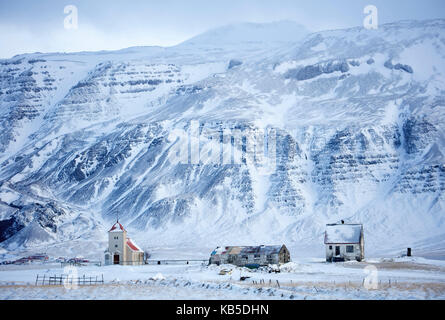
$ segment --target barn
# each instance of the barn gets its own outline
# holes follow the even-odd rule
[[[122,265],[139,265],[143,264],[144,260],[144,251],[131,239],[127,237],[127,232],[123,226],[117,221],[108,232],[109,237],[108,248],[105,252],[105,265],[117,264]]]
[[[325,238],[324,242],[326,247],[326,261],[330,262],[347,261],[353,260],[362,261],[364,258],[364,241],[363,224],[345,224],[343,220],[341,223],[326,225]]]
[[[240,267],[251,265],[262,266],[266,266],[270,264],[283,264],[290,261],[290,254],[285,245],[268,246],[262,245],[260,246],[235,246],[217,247],[211,254],[209,262],[211,264],[233,264]]]

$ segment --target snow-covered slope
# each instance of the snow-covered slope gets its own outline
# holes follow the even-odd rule
[[[242,44],[253,44],[257,43],[266,46],[272,44],[285,44],[290,42],[294,42],[306,36],[309,32],[305,27],[292,21],[277,21],[279,22],[265,23],[241,23],[213,29],[191,39],[181,45],[203,45],[217,47],[225,47],[228,45],[235,45],[239,47]]]
[[[371,252],[387,252],[417,245],[427,249],[442,249],[445,232],[445,163],[444,159],[445,89],[445,20],[406,21],[384,25],[377,30],[358,28],[320,32],[306,35],[301,27],[287,22],[262,26],[245,24],[214,30],[171,48],[132,48],[114,52],[23,55],[0,61],[0,198],[2,246],[10,250],[24,246],[62,243],[67,247],[74,238],[105,240],[104,230],[117,214],[143,248],[179,246],[210,247],[227,243],[238,244],[284,243],[299,252],[308,252],[314,248],[322,254],[324,224],[341,220],[364,223],[367,250]],[[183,163],[176,161],[179,150],[187,153],[190,131],[197,122],[200,135],[201,156],[199,162],[193,161],[194,154]],[[217,162],[231,154],[214,155],[210,161],[208,150],[234,150],[234,161]],[[64,226],[64,233],[58,231],[57,226]],[[273,162],[266,167],[264,159]]]

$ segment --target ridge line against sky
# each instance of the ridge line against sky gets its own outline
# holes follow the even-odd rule
[[[366,15],[362,12],[366,6],[370,4],[377,6],[380,24],[404,20],[420,20],[445,18],[445,1],[441,0],[314,0],[310,1],[294,0],[230,0],[218,1],[188,0],[165,0],[161,2],[152,0],[113,1],[97,0],[42,0],[38,1],[24,0],[0,0],[0,58],[8,58],[19,54],[37,52],[70,52],[116,50],[138,46],[172,46],[178,44],[214,28],[241,22],[266,23],[277,21],[295,21],[313,32],[331,29],[340,29],[361,26]],[[67,15],[64,11],[66,5],[75,5],[78,11],[78,29],[68,30],[64,28],[64,20]]]

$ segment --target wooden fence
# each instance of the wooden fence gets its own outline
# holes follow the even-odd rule
[[[100,277],[98,276],[90,276],[88,277],[84,275],[81,277],[74,277],[71,275],[64,274],[60,275],[42,275],[37,274],[35,285],[63,285],[67,284],[74,285],[72,284],[83,285],[91,285],[104,284],[103,273]]]

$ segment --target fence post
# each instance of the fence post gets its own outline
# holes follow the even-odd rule
[[[37,273],[36,282],[35,284],[37,287],[39,276]]]

